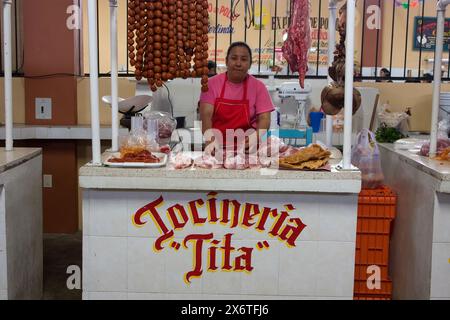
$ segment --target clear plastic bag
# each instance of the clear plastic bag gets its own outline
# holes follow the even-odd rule
[[[173,132],[176,129],[177,123],[176,119],[172,117],[169,113],[165,112],[156,111],[152,111],[144,114],[145,119],[157,120],[158,126],[158,133],[157,142],[161,145],[169,143]],[[143,123],[149,123],[147,121]]]
[[[360,169],[362,176],[362,188],[369,189],[374,189],[380,187],[383,183],[384,177],[381,166],[380,154],[378,146],[376,142],[374,133],[366,129],[362,129],[357,136],[357,143],[352,150],[352,164]]]
[[[449,147],[450,147],[450,140],[446,138],[445,139],[439,138],[437,140],[436,152],[439,153],[441,152],[445,149]],[[420,155],[428,157],[429,155],[430,145],[430,141],[427,141],[427,142],[423,144],[420,150]]]
[[[437,138],[440,139],[448,139],[450,131],[450,124],[449,119],[444,119],[440,121],[439,120],[438,127]]]
[[[129,134],[125,135],[119,137],[119,144],[121,155],[123,156],[127,153],[137,153],[142,151],[147,150],[151,152],[158,152],[160,148],[157,142],[154,137],[148,135],[147,131],[145,127],[145,122],[143,116],[136,116],[131,118],[131,130]]]

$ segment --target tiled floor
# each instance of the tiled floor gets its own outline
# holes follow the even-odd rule
[[[80,270],[82,266],[82,236],[81,231],[73,235],[61,234],[44,234],[44,257],[43,261],[44,267],[44,285],[43,300],[81,300],[82,293],[81,289],[68,290],[66,283],[71,274],[67,274],[67,268],[70,266],[79,266]]]

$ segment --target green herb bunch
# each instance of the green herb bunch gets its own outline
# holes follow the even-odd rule
[[[405,138],[405,134],[404,136],[398,129],[391,127],[387,127],[385,123],[382,123],[380,127],[377,130],[375,136],[376,134],[376,139],[378,143],[392,143],[402,138]]]

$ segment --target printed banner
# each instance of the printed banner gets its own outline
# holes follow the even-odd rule
[[[436,38],[437,26],[437,21],[436,17],[423,17],[415,17],[414,30],[414,41],[413,50],[420,50],[421,47],[423,51],[435,51]],[[449,51],[450,31],[450,19],[445,19],[444,32],[444,42],[443,51]]]

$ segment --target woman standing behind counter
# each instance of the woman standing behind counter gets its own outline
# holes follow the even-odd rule
[[[248,74],[252,61],[252,55],[250,47],[245,42],[235,42],[230,45],[227,52],[226,59],[227,72],[210,78],[208,82],[209,91],[202,93],[200,97],[200,116],[202,123],[202,130],[203,134],[210,129],[218,129],[225,138],[226,129],[242,129],[246,132],[248,129],[267,130],[270,126],[270,115],[274,108],[268,91],[263,82]],[[208,145],[212,140],[206,142]],[[248,147],[248,143],[246,143],[246,150]]]

